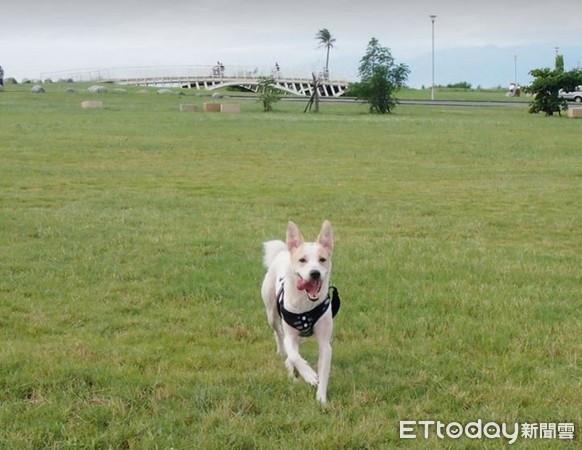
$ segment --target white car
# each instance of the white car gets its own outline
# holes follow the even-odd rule
[[[582,103],[582,84],[581,86],[577,86],[575,90],[571,92],[567,92],[563,90],[559,90],[559,98],[564,99],[569,101],[573,101],[577,103]]]

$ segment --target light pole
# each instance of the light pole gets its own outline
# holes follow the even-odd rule
[[[516,86],[516,88],[518,84],[517,81],[517,62],[518,54],[514,55],[514,83]]]
[[[430,15],[430,17],[432,24],[432,74],[431,95],[431,100],[434,100],[435,88],[435,68],[434,47],[434,30],[435,20],[437,16],[435,15]]]

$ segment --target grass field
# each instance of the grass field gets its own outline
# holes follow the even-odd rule
[[[582,273],[582,162],[580,144],[582,121],[528,115],[525,108],[458,108],[400,106],[392,116],[369,115],[364,105],[324,105],[319,115],[302,113],[305,104],[280,103],[274,113],[264,114],[256,102],[244,101],[241,114],[179,113],[178,104],[208,101],[193,92],[181,97],[137,93],[103,94],[104,110],[81,110],[80,101],[95,97],[81,89],[70,95],[57,83],[38,96],[19,86],[0,93],[0,449],[273,449],[508,448],[508,439],[426,438],[399,439],[400,420],[457,422],[538,423],[575,423],[574,440],[520,438],[511,448],[574,449],[582,444]],[[295,220],[308,238],[314,238],[324,218],[332,220],[336,237],[333,280],[342,294],[342,309],[336,319],[329,404],[320,408],[310,385],[290,382],[267,324],[260,297],[262,241],[283,237],[287,221]],[[314,363],[318,350],[309,340],[302,353]]]
[[[511,97],[507,96],[508,89],[499,88],[491,89],[459,89],[455,88],[435,87],[435,100],[480,101],[519,102],[527,103],[531,101],[531,97],[524,94],[519,97]],[[401,99],[430,100],[431,96],[431,87],[422,89],[403,89],[399,91],[397,96]]]

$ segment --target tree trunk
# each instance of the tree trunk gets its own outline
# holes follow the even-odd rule
[[[313,91],[315,108],[314,112],[318,113],[319,111],[319,81],[316,77],[314,73],[312,73],[313,79]]]

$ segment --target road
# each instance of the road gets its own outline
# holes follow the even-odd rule
[[[399,104],[404,105],[436,106],[445,107],[520,107],[527,108],[528,102],[506,101],[475,101],[453,100],[399,100]],[[330,103],[364,103],[353,97],[323,97],[319,99],[321,104]],[[294,96],[283,96],[280,101],[291,102],[302,102],[306,103],[310,100],[306,97]],[[225,95],[230,98],[256,100],[257,96],[241,95]]]

